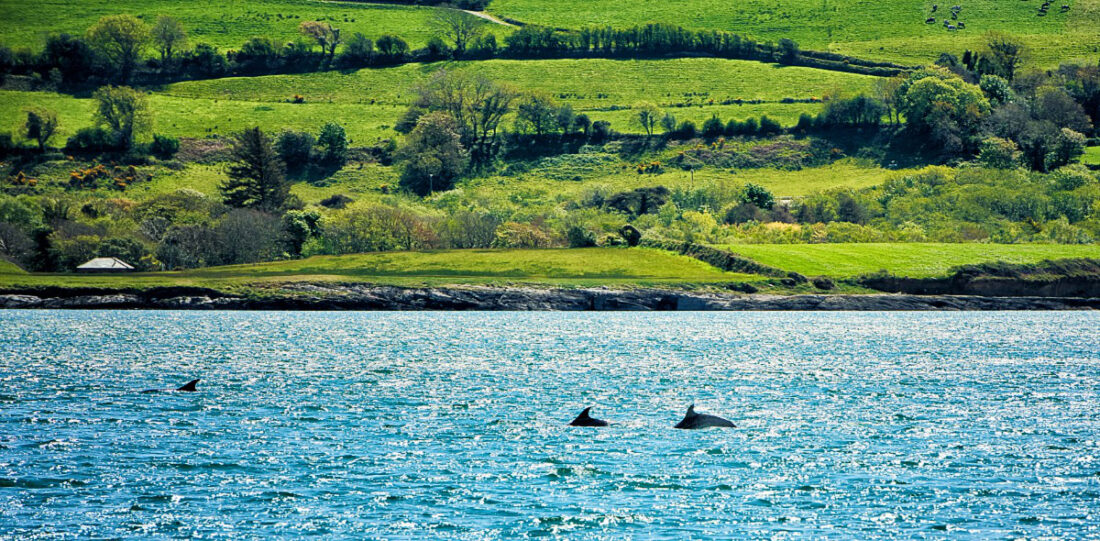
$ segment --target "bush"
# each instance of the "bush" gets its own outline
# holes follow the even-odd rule
[[[549,248],[555,244],[552,235],[544,229],[536,225],[513,222],[506,222],[497,228],[494,246],[500,248]]]
[[[160,159],[171,159],[179,151],[180,145],[179,139],[171,136],[155,134],[149,149],[150,153]]]
[[[574,225],[569,228],[566,235],[570,248],[583,248],[596,246],[596,237],[594,233],[586,228],[578,225]]]
[[[639,245],[642,239],[642,233],[632,225],[628,224],[622,227],[619,232],[621,236],[628,246],[634,247]]]
[[[310,161],[312,154],[315,141],[314,137],[309,133],[293,131],[283,131],[278,137],[275,146],[280,158],[281,158],[290,170],[295,171],[303,169]]]
[[[352,198],[343,194],[335,194],[320,201],[320,205],[326,208],[339,210],[344,208],[349,204],[355,202]]]
[[[724,135],[725,127],[722,121],[717,116],[713,116],[703,123],[703,128],[702,135],[707,138],[712,138]]]
[[[347,155],[348,141],[345,130],[342,125],[335,122],[328,122],[322,128],[317,140],[317,145],[323,149],[322,159],[327,163],[338,164],[342,165],[346,161]]]
[[[980,146],[979,157],[978,159],[981,164],[987,167],[997,169],[1011,169],[1017,167],[1020,163],[1021,153],[1016,143],[1010,140],[991,136],[983,139]]]
[[[749,182],[745,187],[740,196],[741,202],[751,204],[762,209],[770,210],[774,207],[775,201],[774,196],[764,187]]]
[[[608,121],[600,120],[592,123],[591,128],[591,139],[598,142],[607,140],[612,136],[611,123]]]
[[[67,140],[65,149],[71,152],[101,152],[118,150],[115,135],[106,129],[98,127],[87,127],[79,130]]]

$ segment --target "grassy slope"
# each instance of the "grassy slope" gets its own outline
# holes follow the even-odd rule
[[[639,132],[630,110],[608,111],[615,107],[629,107],[641,100],[652,100],[662,105],[691,103],[697,106],[670,108],[679,120],[694,120],[698,125],[715,113],[724,119],[756,117],[765,114],[791,125],[802,112],[819,112],[820,104],[707,105],[711,100],[760,99],[776,102],[784,98],[819,97],[832,89],[855,93],[870,88],[872,77],[818,70],[718,59],[680,59],[657,61],[570,60],[520,61],[497,60],[482,62],[415,64],[383,69],[195,81],[175,84],[151,95],[150,101],[155,114],[155,132],[198,138],[212,133],[224,135],[257,124],[271,130],[292,129],[316,132],[327,120],[341,119],[355,144],[366,144],[395,134],[390,129],[409,101],[412,87],[441,68],[471,71],[522,89],[546,91],[595,119],[611,120],[616,131]],[[27,106],[42,106],[58,111],[62,125],[53,144],[60,144],[78,128],[90,125],[94,105],[91,100],[44,92],[0,91],[0,126],[17,124]],[[306,104],[286,103],[295,93],[306,96]]]
[[[1085,153],[1081,160],[1082,163],[1092,165],[1096,165],[1100,166],[1100,146],[1095,147],[1087,147]]]
[[[911,277],[929,277],[945,275],[952,266],[999,261],[1014,263],[1035,263],[1047,259],[1088,258],[1100,258],[1100,245],[1048,245],[1032,244],[1018,245],[891,243],[884,244],[758,245],[736,245],[723,247],[762,263],[811,276],[822,275],[841,278],[876,272],[884,269],[896,275]]]
[[[1021,34],[1034,50],[1033,59],[1037,65],[1051,66],[1070,57],[1083,56],[1095,57],[1100,41],[1100,0],[1068,0],[1056,3],[1048,17],[1036,17],[1038,2],[991,0],[967,0],[959,18],[968,26],[963,32],[950,33],[940,24],[924,24],[926,17],[933,16],[939,21],[950,14],[943,9],[954,4],[932,0],[744,0],[736,2],[721,0],[689,0],[678,2],[654,0],[494,0],[488,11],[528,22],[571,28],[612,25],[618,27],[650,22],[666,22],[697,29],[732,30],[767,42],[786,37],[794,39],[806,48],[829,49],[897,61],[914,62],[932,62],[941,51],[961,52],[966,47],[974,48],[981,35],[992,30]],[[1058,8],[1064,2],[1073,8],[1064,15]],[[940,4],[940,12],[931,15],[932,4]]]
[[[222,49],[236,49],[253,36],[265,36],[284,41],[299,39],[298,23],[308,20],[324,20],[341,29],[346,37],[360,31],[372,40],[384,34],[398,35],[415,47],[423,46],[433,36],[427,22],[431,14],[431,8],[308,0],[230,0],[218,2],[204,2],[164,0],[40,0],[0,0],[0,18],[7,23],[0,26],[0,43],[13,47],[41,48],[48,33],[82,34],[102,16],[126,13],[141,17],[148,22],[154,21],[158,15],[166,14],[179,18],[188,32],[191,43],[207,43]],[[503,36],[511,30],[499,25],[484,24],[485,29]]]
[[[14,264],[3,259],[0,259],[0,275],[13,274],[25,274],[24,271]]]
[[[282,102],[294,94],[301,94],[310,102],[407,104],[411,88],[440,69],[477,74],[495,81],[511,83],[520,89],[544,91],[583,110],[631,105],[640,100],[649,100],[659,104],[690,102],[705,106],[709,100],[721,101],[738,98],[777,101],[783,98],[821,97],[823,93],[835,89],[856,92],[870,90],[874,77],[822,70],[745,61],[705,58],[686,58],[662,60],[561,59],[557,60],[494,60],[475,62],[444,62],[406,65],[382,69],[368,69],[345,73],[331,72],[186,82],[169,85],[165,94],[182,97]]]
[[[208,268],[179,272],[149,273],[110,276],[62,274],[0,274],[0,287],[28,287],[56,285],[70,287],[148,287],[168,285],[183,285],[229,288],[295,281],[332,281],[403,285],[482,284],[521,283],[574,286],[597,285],[643,285],[709,284],[762,279],[757,276],[724,272],[693,259],[657,250],[638,248],[626,249],[591,248],[568,250],[457,250],[426,252],[399,252],[311,258],[302,260]]]

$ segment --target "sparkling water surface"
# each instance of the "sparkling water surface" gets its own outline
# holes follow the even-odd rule
[[[504,538],[550,536],[617,539],[742,538],[1100,538],[1100,315],[1085,313],[294,313],[0,311],[0,539],[133,538]],[[693,400],[699,411],[729,417],[738,428],[682,432],[671,428]],[[605,429],[570,429],[566,424],[586,405],[614,425]],[[199,393],[140,394],[147,387],[173,387],[200,376]]]

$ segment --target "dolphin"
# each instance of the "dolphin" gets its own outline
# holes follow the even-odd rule
[[[713,427],[730,428],[737,426],[728,420],[717,416],[704,414],[699,414],[694,411],[694,403],[688,409],[684,417],[674,428],[681,429],[701,429]]]
[[[610,424],[606,421],[590,417],[589,413],[592,408],[587,406],[570,424],[570,426],[591,427],[605,427]]]
[[[200,379],[195,379],[176,389],[150,389],[142,391],[143,394],[151,393],[166,392],[198,392],[196,387]]]

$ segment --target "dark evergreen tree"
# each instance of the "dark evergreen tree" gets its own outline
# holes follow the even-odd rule
[[[220,186],[224,202],[228,205],[240,208],[254,208],[269,211],[275,211],[282,207],[289,193],[289,185],[286,181],[284,173],[284,165],[278,155],[270,138],[257,126],[239,133],[232,152],[237,163],[230,166],[228,171],[229,179]]]

